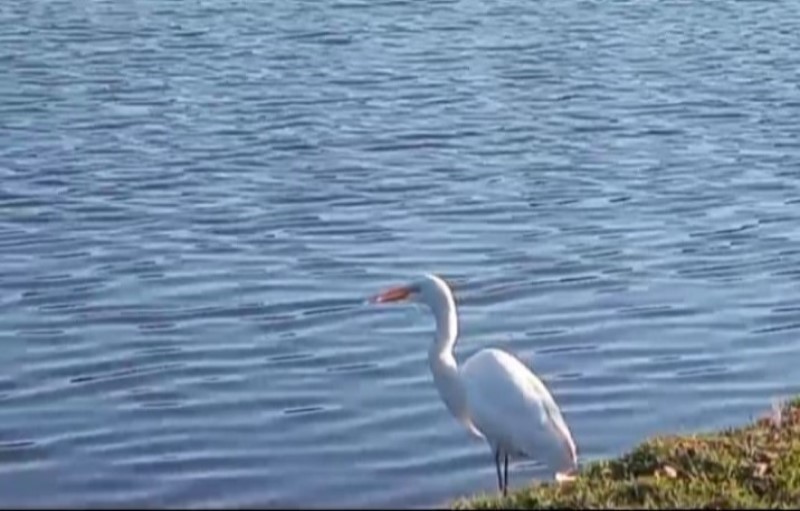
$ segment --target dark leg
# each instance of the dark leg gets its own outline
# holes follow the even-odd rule
[[[499,490],[503,492],[503,481],[500,468],[500,452],[499,447],[495,452],[495,462],[497,474]]]
[[[505,497],[507,495],[508,483],[508,453],[505,453],[504,458],[504,487],[503,492]]]

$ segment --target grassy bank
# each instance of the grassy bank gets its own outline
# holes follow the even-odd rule
[[[657,437],[643,443],[627,454],[617,459],[595,462],[584,466],[575,481],[560,484],[553,482],[542,483],[510,493],[506,499],[495,493],[455,502],[456,509],[547,508],[603,508],[614,507],[633,508],[800,508],[800,397],[777,408],[752,424],[719,432],[686,436]]]

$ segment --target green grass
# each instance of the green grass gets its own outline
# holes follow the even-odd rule
[[[800,508],[800,398],[780,406],[780,417],[774,412],[746,426],[707,434],[656,437],[643,443],[627,454],[617,459],[593,462],[582,468],[576,480],[566,483],[546,482],[513,492],[503,499],[499,494],[483,495],[457,501],[453,506],[457,509],[538,509],[573,508],[698,508],[713,509],[740,508]]]

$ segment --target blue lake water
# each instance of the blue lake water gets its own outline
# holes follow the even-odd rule
[[[463,320],[459,359],[490,345],[514,351],[548,383],[572,429],[583,461],[620,454],[651,434],[704,430],[740,423],[768,409],[772,399],[800,392],[800,10],[798,2],[554,1],[332,1],[9,0],[0,6],[0,504],[4,506],[426,506],[497,488],[489,449],[470,438],[440,402],[427,368],[426,351],[434,324],[426,311],[411,307],[373,307],[362,303],[368,295],[427,271],[438,272],[454,283]],[[543,475],[534,462],[513,467],[512,487]]]

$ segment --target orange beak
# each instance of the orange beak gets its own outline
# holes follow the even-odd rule
[[[381,293],[371,299],[372,303],[377,303],[398,302],[406,299],[412,294],[412,289],[407,286],[398,286],[400,287],[395,287]]]

